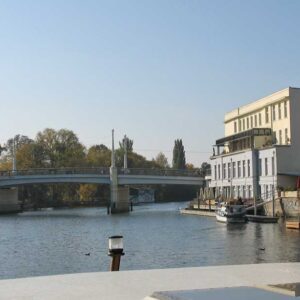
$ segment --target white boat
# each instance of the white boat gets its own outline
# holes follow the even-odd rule
[[[216,208],[216,217],[217,221],[227,223],[245,223],[247,220],[245,207],[242,205],[236,205],[222,204]]]

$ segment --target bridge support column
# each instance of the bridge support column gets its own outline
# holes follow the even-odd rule
[[[110,187],[110,193],[111,202],[110,200],[111,206],[111,213],[114,214],[118,213],[129,212],[129,189],[128,187],[124,187],[118,186],[118,179],[117,168],[115,167],[111,167],[110,170],[110,182],[111,180]]]
[[[0,214],[12,213],[16,213],[20,211],[20,207],[18,201],[18,189],[16,188],[1,188],[0,191]]]

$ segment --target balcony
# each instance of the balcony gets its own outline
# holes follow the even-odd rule
[[[213,156],[241,151],[248,149],[257,149],[266,147],[272,145],[273,141],[273,134],[271,128],[255,128],[245,131],[232,135],[216,140],[217,153],[215,155],[215,147]]]

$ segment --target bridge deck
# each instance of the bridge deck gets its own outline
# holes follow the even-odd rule
[[[59,169],[36,169],[12,171],[0,171],[0,187],[6,187],[26,184],[69,183],[80,183],[103,184],[110,184],[110,168],[63,168]],[[185,170],[161,169],[118,169],[118,184],[123,185],[139,184],[143,185],[148,184],[163,184],[186,185],[202,185],[203,180],[197,172]]]

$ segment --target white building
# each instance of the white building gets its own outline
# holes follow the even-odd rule
[[[211,158],[211,180],[209,184],[214,189],[216,194],[226,197],[234,198],[241,197],[245,199],[255,197],[265,199],[270,199],[278,188],[295,188],[298,174],[300,176],[300,89],[290,87],[275,93],[251,103],[240,107],[230,112],[225,115],[225,137],[217,140],[214,146],[214,152]]]

